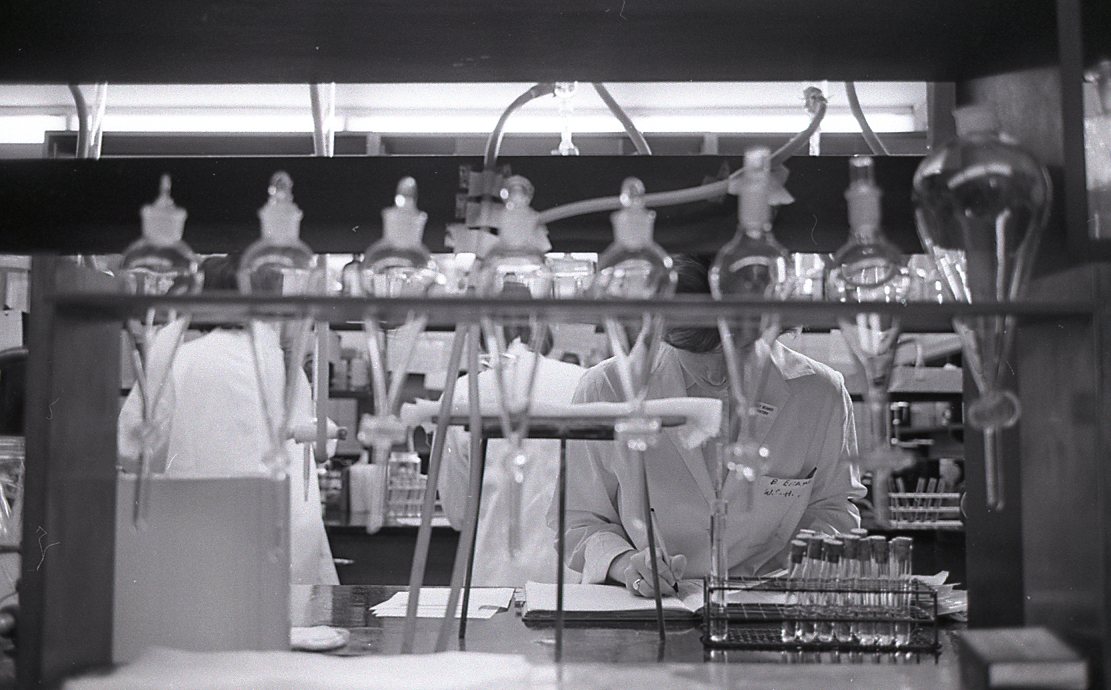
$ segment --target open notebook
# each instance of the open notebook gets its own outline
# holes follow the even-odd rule
[[[564,586],[564,619],[571,621],[608,620],[655,620],[655,599],[635,596],[623,586],[592,584],[572,584]],[[700,615],[704,598],[702,580],[685,580],[680,582],[678,595],[670,594],[661,598],[665,617],[672,619],[688,619]],[[525,588],[526,598],[523,617],[529,621],[544,621],[554,619],[557,604],[555,584],[528,582]],[[784,604],[783,593],[746,591],[730,592],[729,602],[736,604]]]

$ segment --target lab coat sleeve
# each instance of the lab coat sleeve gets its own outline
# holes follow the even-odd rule
[[[835,381],[839,390],[840,404],[835,401],[822,442],[809,504],[798,526],[830,534],[847,532],[860,524],[859,511],[850,500],[862,498],[867,491],[860,481],[858,468],[846,458],[858,452],[852,403],[841,375],[835,373]]]
[[[438,483],[438,490],[445,514],[452,528],[458,531],[462,529],[465,519],[465,510],[467,494],[469,487],[470,459],[469,452],[469,434],[456,427],[449,427],[446,433]]]
[[[605,583],[610,565],[617,556],[634,548],[622,525],[618,510],[618,478],[612,470],[614,449],[612,441],[569,441],[567,447],[566,545],[568,550],[565,563],[571,569],[582,573],[582,584]],[[582,378],[573,398],[574,403],[619,400],[617,392],[598,369],[589,372]],[[548,514],[548,526],[558,534],[558,503],[554,495]]]

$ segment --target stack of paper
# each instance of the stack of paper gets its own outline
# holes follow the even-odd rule
[[[512,603],[513,588],[471,588],[466,616],[470,619],[489,619],[499,611],[508,609]],[[446,587],[424,587],[421,591],[418,603],[417,616],[423,618],[442,618],[446,611],[450,589]],[[379,617],[405,617],[408,603],[408,591],[402,591],[394,594],[391,598],[372,607],[371,610]],[[462,593],[456,611],[456,618],[460,617],[462,609]]]

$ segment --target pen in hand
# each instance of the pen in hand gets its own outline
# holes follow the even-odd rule
[[[657,543],[658,549],[669,569],[671,568],[671,558],[665,547],[662,534],[659,527],[655,509],[651,507],[650,512],[653,525],[653,530]],[[673,583],[674,594],[679,595],[678,582]]]

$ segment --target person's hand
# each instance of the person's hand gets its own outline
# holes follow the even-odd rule
[[[610,577],[625,584],[626,588],[639,597],[655,597],[649,548],[639,551],[629,551],[616,558],[610,569]],[[674,593],[687,565],[686,557],[680,554],[671,557],[669,562],[657,549],[658,574],[660,586],[664,595]]]

